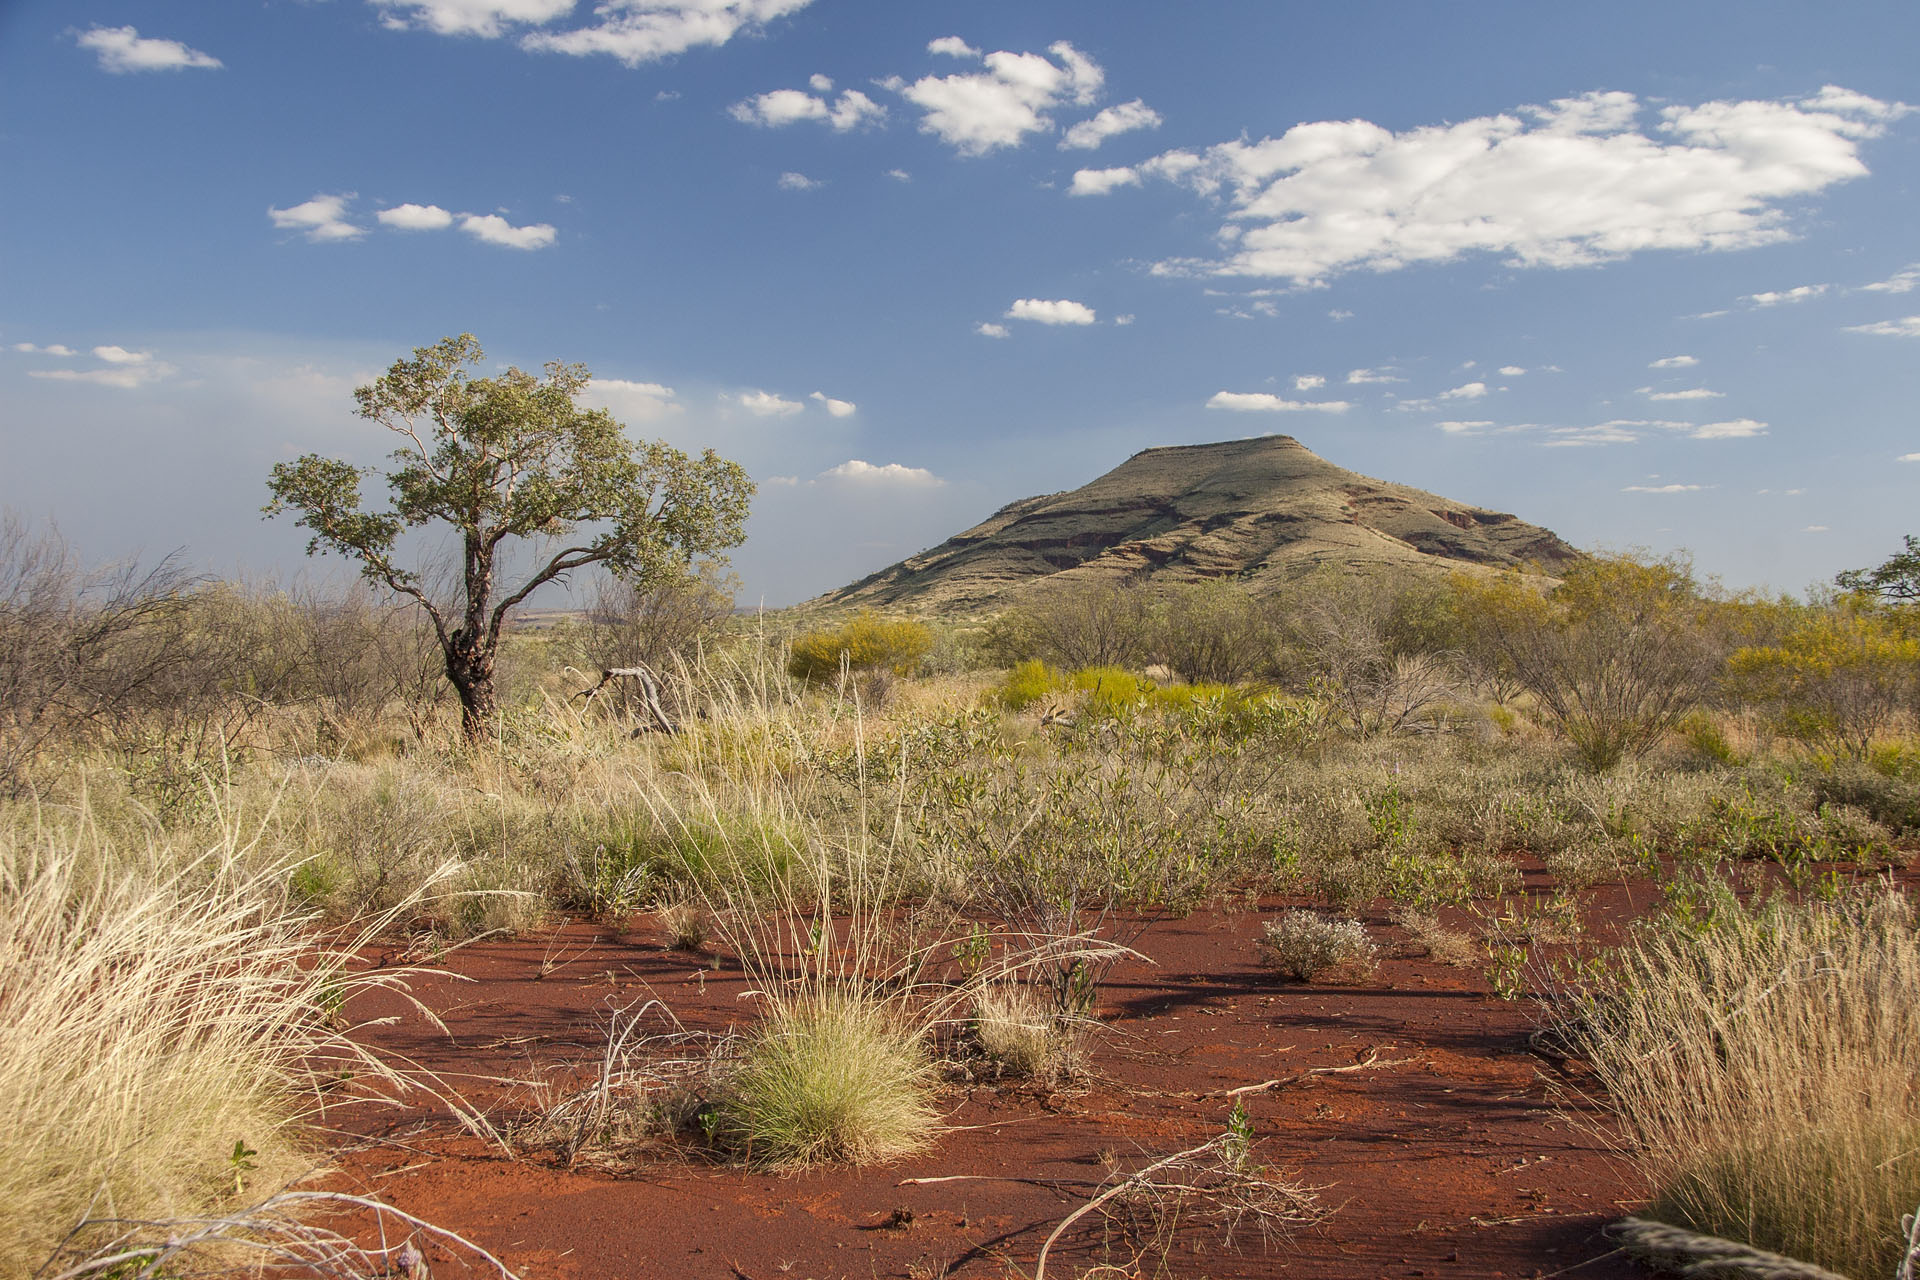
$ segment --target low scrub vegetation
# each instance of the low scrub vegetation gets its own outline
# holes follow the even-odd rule
[[[1553,584],[1513,577],[1373,584],[1315,577],[1258,600],[1234,584],[1088,587],[1038,598],[969,638],[871,614],[790,636],[726,619],[716,581],[607,596],[590,617],[504,637],[495,730],[477,740],[436,689],[414,621],[358,594],[331,601],[145,573],[82,574],[62,547],[15,532],[0,553],[0,1027],[0,1088],[13,1122],[0,1142],[0,1265],[31,1273],[108,1188],[116,1215],[159,1221],[274,1192],[320,1157],[313,1120],[345,1092],[326,1073],[378,1076],[340,1026],[355,977],[338,930],[407,930],[429,949],[575,912],[615,922],[651,913],[666,942],[745,971],[755,994],[734,1034],[642,1036],[615,1017],[601,1084],[551,1101],[537,1138],[572,1162],[591,1149],[673,1140],[759,1166],[885,1161],[938,1140],[943,1072],[1056,1086],[1074,1077],[1099,1032],[1105,982],[1155,920],[1210,904],[1277,910],[1261,941],[1278,976],[1307,982],[1369,981],[1383,918],[1406,930],[1410,952],[1482,972],[1495,995],[1549,997],[1560,1039],[1590,1062],[1666,1217],[1862,1275],[1889,1271],[1913,1183],[1914,921],[1901,894],[1852,887],[1907,859],[1920,819],[1913,697],[1920,664],[1905,606],[1856,594],[1811,602],[1724,597],[1675,560],[1595,559]],[[1575,978],[1546,981],[1546,951],[1581,946],[1580,894],[1626,877],[1656,882],[1665,898],[1656,920]],[[640,736],[616,700],[579,698],[592,673],[632,661],[660,671],[679,732]],[[1233,1157],[1209,1186],[1242,1186],[1253,1165]],[[641,1067],[656,1042],[685,1078]]]

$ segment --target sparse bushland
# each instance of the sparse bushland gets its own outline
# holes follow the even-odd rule
[[[1920,1071],[1920,953],[1911,901],[1892,887],[1843,889],[1831,902],[1744,904],[1718,881],[1707,881],[1679,910],[1645,923],[1630,944],[1603,956],[1591,976],[1560,992],[1556,1032],[1591,1064],[1622,1127],[1621,1141],[1651,1183],[1653,1217],[1856,1276],[1889,1276],[1907,1251],[1900,1220],[1920,1198],[1920,1173],[1910,1155],[1920,1143],[1920,1105],[1913,1084]]]

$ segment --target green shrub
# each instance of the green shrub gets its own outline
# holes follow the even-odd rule
[[[1037,659],[1030,659],[1016,664],[993,692],[993,699],[1009,710],[1020,711],[1058,695],[1070,688],[1070,682],[1059,672]]]
[[[854,671],[889,670],[898,675],[909,675],[933,646],[932,630],[917,621],[885,619],[871,610],[864,610],[838,627],[806,633],[793,640],[788,663],[789,674],[807,680],[834,680],[844,665]]]
[[[1071,677],[1071,686],[1087,695],[1086,704],[1089,711],[1098,716],[1113,718],[1129,713],[1156,690],[1154,682],[1132,672],[1115,666],[1098,666],[1076,670]]]

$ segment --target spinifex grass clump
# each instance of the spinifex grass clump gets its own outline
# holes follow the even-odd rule
[[[919,1150],[930,1141],[939,1117],[931,1104],[933,1074],[923,1029],[908,1021],[899,1007],[856,994],[815,991],[782,1003],[750,1036],[739,1065],[724,1085],[720,1137],[754,1163],[791,1166],[837,1161],[859,1164],[883,1162]]]
[[[165,846],[128,853],[79,838],[0,834],[0,1117],[0,1275],[29,1275],[83,1219],[166,1220],[218,1212],[274,1193],[312,1163],[306,1125],[320,1109],[323,1085],[391,1075],[338,1029],[343,1002],[366,979],[350,973],[350,953],[315,949],[310,919],[286,909],[286,866],[248,869],[248,849],[232,833],[210,853],[178,860]]]
[[[1623,1125],[1623,1140],[1653,1186],[1649,1217],[1751,1244],[1854,1276],[1890,1275],[1904,1251],[1900,1220],[1920,1197],[1920,1094],[1920,950],[1911,902],[1892,887],[1848,893],[1830,905],[1745,907],[1721,894],[1709,909],[1647,929],[1615,955],[1606,977],[1563,1003],[1561,1033],[1590,1060]]]

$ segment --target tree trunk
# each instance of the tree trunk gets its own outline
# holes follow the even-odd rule
[[[495,734],[497,719],[497,704],[494,680],[494,654],[484,635],[462,628],[453,632],[446,650],[446,673],[460,700],[462,732],[468,743],[475,744],[491,741]]]

